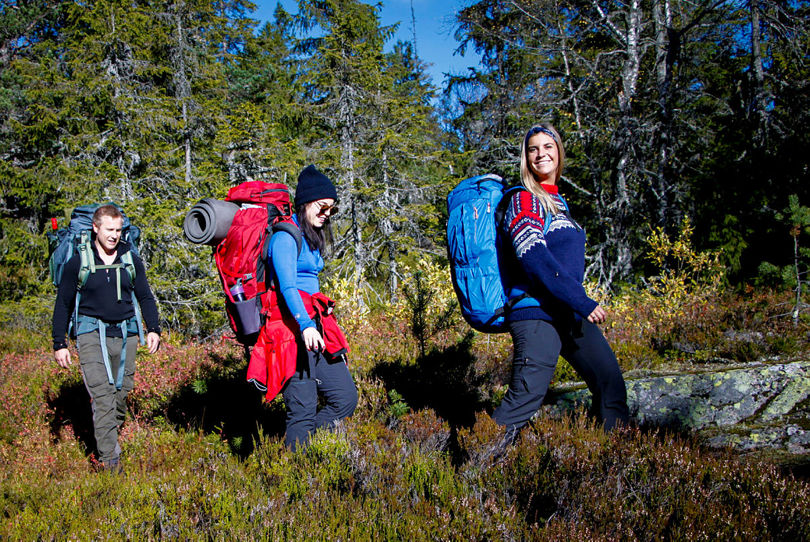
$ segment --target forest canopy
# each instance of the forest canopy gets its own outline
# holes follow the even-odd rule
[[[469,2],[457,15],[454,32],[460,50],[475,49],[484,59],[478,68],[448,77],[438,89],[410,42],[393,42],[394,29],[380,25],[379,6],[353,0],[299,1],[296,14],[277,7],[272,21],[260,25],[254,18],[255,5],[243,0],[86,0],[2,0],[0,18],[0,300],[11,307],[30,300],[49,311],[53,293],[48,277],[46,233],[54,216],[65,226],[73,206],[115,200],[143,230],[141,249],[166,325],[191,335],[206,336],[222,312],[209,248],[189,244],[182,236],[183,215],[202,197],[223,197],[230,187],[249,178],[294,184],[299,170],[313,162],[337,183],[342,212],[336,218],[337,240],[328,272],[383,297],[395,295],[400,270],[424,257],[444,259],[445,195],[461,178],[493,171],[516,183],[520,140],[528,127],[544,119],[556,124],[566,143],[566,166],[560,186],[589,235],[588,276],[607,287],[643,277],[645,241],[654,227],[674,234],[688,218],[699,248],[718,250],[733,282],[780,280],[759,270],[765,261],[775,269],[796,261],[791,210],[810,202],[808,171],[810,92],[810,1],[558,0]]]

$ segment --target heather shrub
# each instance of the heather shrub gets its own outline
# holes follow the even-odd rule
[[[309,446],[293,453],[284,447],[281,432],[263,418],[284,408],[275,401],[246,409],[237,380],[243,379],[244,361],[232,345],[172,345],[172,357],[205,360],[205,370],[182,377],[159,409],[140,409],[122,428],[121,441],[126,475],[101,473],[74,430],[73,417],[54,424],[58,409],[54,400],[77,382],[77,372],[56,370],[48,351],[11,354],[2,358],[1,398],[19,413],[7,419],[11,429],[0,442],[0,537],[11,539],[309,539],[315,534],[325,539],[441,539],[488,540],[565,539],[571,533],[595,539],[709,538],[802,539],[807,537],[808,486],[780,473],[776,466],[703,451],[692,441],[675,435],[626,429],[607,435],[583,416],[567,419],[539,418],[523,431],[513,447],[497,451],[502,431],[475,401],[457,400],[475,418],[468,424],[456,425],[430,406],[420,407],[391,395],[383,379],[357,374],[361,400],[355,415],[335,430],[315,433]],[[218,403],[233,403],[254,429],[240,434],[229,428],[235,421],[215,408]],[[152,382],[139,382],[142,392],[172,388],[155,370]],[[394,416],[391,407],[400,401],[408,405]],[[233,446],[238,433],[250,446]],[[178,412],[184,409],[188,417],[184,425]]]
[[[184,342],[179,334],[167,335],[159,354],[139,354],[135,390],[129,395],[130,415],[120,435],[126,476],[97,472],[89,400],[77,367],[65,372],[54,364],[47,335],[10,327],[0,333],[0,502],[2,539],[332,539],[355,540],[402,539],[474,540],[583,539],[808,539],[808,485],[781,473],[775,465],[702,449],[697,442],[679,435],[627,428],[606,434],[586,416],[534,419],[510,448],[502,445],[503,430],[488,415],[506,393],[511,367],[510,335],[473,333],[457,313],[447,312],[455,298],[446,269],[426,260],[403,272],[402,296],[381,300],[370,288],[335,279],[323,289],[338,301],[337,313],[350,341],[349,366],[359,391],[356,413],[331,431],[317,431],[309,446],[292,453],[283,445],[284,405],[281,396],[269,402],[245,380],[246,361],[242,347],[227,339],[212,343]],[[759,359],[765,356],[795,356],[807,348],[807,322],[794,326],[788,317],[790,292],[728,289],[717,273],[712,253],[699,254],[690,249],[688,224],[674,241],[655,231],[651,237],[651,256],[662,271],[645,286],[609,293],[590,286],[591,294],[611,309],[606,332],[625,369]],[[555,382],[579,379],[569,365],[559,362]]]
[[[808,537],[810,488],[804,483],[782,476],[773,464],[741,461],[727,453],[701,451],[695,442],[661,432],[645,433],[635,429],[622,429],[607,435],[584,416],[563,420],[540,419],[523,431],[516,445],[487,468],[472,467],[495,436],[490,420],[480,419],[473,432],[464,435],[465,450],[471,459],[464,474],[478,479],[478,485],[497,495],[504,495],[520,509],[527,521],[544,527],[544,533],[585,532],[599,539],[668,539],[691,540],[748,539],[798,540]]]

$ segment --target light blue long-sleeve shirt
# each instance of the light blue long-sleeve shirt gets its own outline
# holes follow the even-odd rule
[[[267,257],[271,263],[268,267],[282,297],[285,307],[292,315],[298,324],[301,331],[309,327],[315,327],[315,323],[308,315],[298,290],[313,294],[320,291],[318,275],[325,265],[319,250],[310,248],[305,238],[302,238],[301,252],[296,256],[297,248],[295,239],[289,232],[279,231],[272,235],[269,245]],[[298,218],[294,215],[293,220],[298,224]]]

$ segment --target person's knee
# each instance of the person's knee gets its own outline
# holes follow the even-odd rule
[[[625,401],[626,397],[626,385],[623,377],[617,366],[616,370],[607,372],[600,379],[600,387],[604,398],[614,400],[620,398]]]
[[[358,403],[358,392],[356,387],[353,383],[351,387],[346,389],[342,395],[338,408],[338,414],[340,418],[345,418],[351,416],[354,412]]]

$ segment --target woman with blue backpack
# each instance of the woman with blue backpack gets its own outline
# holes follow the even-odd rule
[[[552,125],[545,123],[530,128],[522,141],[520,167],[523,190],[514,191],[504,204],[504,217],[501,225],[502,255],[507,259],[503,269],[511,270],[504,279],[504,286],[511,303],[506,319],[514,345],[513,369],[509,389],[493,416],[497,423],[506,427],[506,439],[510,442],[540,407],[550,384],[558,359],[561,354],[585,381],[593,396],[593,412],[608,430],[629,420],[625,383],[615,355],[597,325],[606,321],[606,311],[588,296],[583,286],[585,259],[585,232],[570,215],[567,204],[559,193],[558,185],[564,163],[564,148],[559,133]]]
[[[267,257],[274,286],[270,294],[270,304],[265,333],[271,338],[267,341],[276,356],[276,370],[282,370],[281,379],[287,379],[282,391],[287,412],[285,442],[293,450],[307,443],[312,432],[319,428],[335,427],[340,421],[353,413],[358,399],[357,390],[346,363],[347,342],[335,319],[333,312],[334,302],[320,292],[319,275],[324,266],[323,253],[331,239],[330,218],[336,213],[337,193],[332,182],[311,164],[300,173],[294,199],[295,213],[292,218],[302,233],[300,252],[294,235],[286,231],[278,231],[271,236]]]

